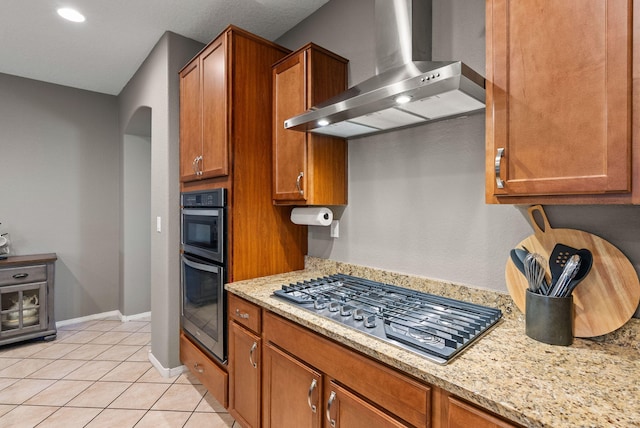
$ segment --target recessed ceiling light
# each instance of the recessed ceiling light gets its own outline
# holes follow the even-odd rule
[[[81,13],[74,9],[70,8],[61,8],[57,10],[57,12],[63,18],[73,22],[83,22],[85,21],[85,17]]]

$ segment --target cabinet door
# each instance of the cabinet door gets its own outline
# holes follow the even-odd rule
[[[305,75],[306,71],[305,60],[306,50],[279,65],[273,70],[274,100],[274,133],[273,162],[274,166],[273,181],[273,200],[305,201],[305,194],[307,177],[306,168],[306,133],[284,129],[284,121],[306,110],[306,98]]]
[[[260,426],[260,358],[261,342],[260,338],[232,321],[229,328],[229,413],[246,428]]]
[[[486,184],[487,200],[492,203],[495,195],[558,195],[620,193],[630,191],[631,131],[631,0],[543,0],[529,1],[507,0],[488,0],[487,5],[487,179]]]
[[[263,427],[268,428],[286,427],[309,428],[321,427],[322,417],[322,381],[321,374],[268,343],[264,349],[263,376]]]
[[[333,427],[356,428],[387,427],[407,427],[409,426],[393,418],[367,402],[358,396],[341,387],[332,381],[329,388],[325,394],[326,400],[326,420],[329,426]]]
[[[201,54],[202,80],[202,173],[201,178],[215,177],[228,175],[227,103],[226,77],[227,79],[224,35]]]
[[[31,283],[5,286],[0,287],[0,338],[34,332],[48,328],[47,309],[47,282],[35,282]]]
[[[493,416],[477,408],[456,399],[449,397],[448,410],[447,428],[466,428],[470,427],[479,428],[515,428],[516,426]]]
[[[201,110],[200,71],[200,63],[199,58],[195,58],[180,74],[180,181],[185,182],[195,180],[199,178],[197,172],[199,157],[202,153],[202,133]]]

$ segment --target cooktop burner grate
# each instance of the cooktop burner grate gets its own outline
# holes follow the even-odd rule
[[[282,286],[281,290],[274,291],[274,295],[325,317],[330,318],[356,329],[419,354],[444,365],[498,322],[503,315],[500,310],[365,279],[342,274],[337,274],[325,277]]]

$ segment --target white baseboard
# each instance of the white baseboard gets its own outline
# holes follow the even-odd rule
[[[126,322],[135,320],[151,316],[151,312],[147,312],[128,316],[123,316],[119,310],[114,310],[116,311],[112,311],[95,314],[90,315],[56,322],[56,327],[60,327],[84,322],[89,321],[110,318],[116,318],[122,322]]]
[[[90,321],[104,319],[108,318],[117,319],[123,322],[131,321],[151,316],[151,312],[147,312],[124,317],[119,310],[116,310],[87,316],[60,321],[56,322],[56,327],[60,327]],[[157,359],[149,349],[148,354],[149,360],[163,378],[171,378],[179,375],[188,369],[183,365],[172,368],[165,368]]]
[[[126,316],[120,314],[120,317],[121,321],[125,322],[137,320],[144,318],[150,317],[152,312],[148,311],[150,312],[145,312],[143,313]]]
[[[167,378],[171,378],[177,376],[181,374],[188,369],[183,365],[173,368],[167,368],[163,367],[161,363],[156,359],[150,349],[149,351],[149,360],[156,369],[160,373],[162,377]]]
[[[117,317],[118,319],[122,316],[118,310],[114,310],[116,311],[112,311],[95,314],[90,315],[82,317],[65,320],[56,322],[56,327],[60,327],[84,322],[89,321],[108,318],[113,317]]]

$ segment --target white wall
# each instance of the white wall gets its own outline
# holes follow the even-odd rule
[[[451,281],[479,287],[505,291],[504,269],[510,248],[533,233],[523,207],[486,205],[484,201],[484,115],[480,114],[349,141],[349,205],[337,211],[341,221],[339,239],[330,239],[327,228],[310,227],[309,254],[315,256]],[[311,41],[350,59],[350,87],[374,74],[373,0],[332,0],[313,15],[276,41],[293,50]],[[483,75],[485,68],[485,0],[434,0],[433,60],[462,60]],[[640,206],[548,206],[546,211],[552,226],[585,230],[597,234],[620,248],[640,271]]]
[[[10,232],[17,255],[54,252],[58,256],[55,279],[55,313],[57,321],[118,309],[119,188],[120,168],[117,97],[40,82],[0,73],[0,223],[0,232]]]

